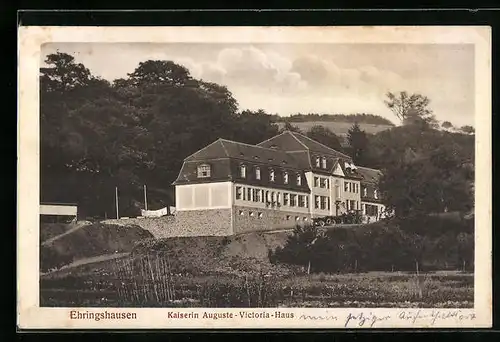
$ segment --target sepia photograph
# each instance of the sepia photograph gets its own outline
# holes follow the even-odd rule
[[[56,41],[40,44],[38,58],[38,130],[39,208],[36,251],[38,308],[76,308],[65,316],[72,320],[112,320],[129,315],[120,309],[167,308],[165,319],[196,318],[223,320],[229,317],[282,320],[304,318],[294,309],[322,309],[309,320],[336,321],[327,311],[354,309],[345,322],[381,322],[395,316],[409,324],[427,316],[420,309],[432,309],[431,318],[445,320],[444,311],[459,324],[474,324],[479,267],[492,261],[477,259],[478,249],[490,247],[491,217],[482,217],[485,244],[477,245],[478,222],[475,203],[491,193],[477,194],[476,179],[491,182],[488,170],[478,169],[479,114],[489,122],[492,113],[478,111],[480,101],[490,104],[489,93],[478,99],[478,82],[489,82],[488,74],[478,77],[478,46],[466,39],[447,42],[354,40],[250,39],[245,35],[239,40],[139,41]],[[483,158],[491,158],[489,141],[484,140]],[[377,308],[393,314],[375,315]],[[488,212],[489,200],[479,205]],[[338,316],[339,325],[343,327],[345,319]]]

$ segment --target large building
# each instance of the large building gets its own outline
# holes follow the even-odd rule
[[[338,215],[351,210],[359,210],[372,221],[379,219],[384,207],[380,201],[377,186],[380,171],[355,166],[350,156],[341,153],[303,135],[295,132],[285,131],[277,136],[255,145],[220,139],[187,157],[175,182],[176,210],[177,221],[190,225],[198,225],[204,235],[231,235],[249,231],[270,230],[288,228],[299,222],[306,222],[316,217]]]

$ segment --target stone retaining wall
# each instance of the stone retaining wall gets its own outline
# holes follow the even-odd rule
[[[304,224],[311,221],[311,215],[307,213],[299,213],[288,211],[269,209],[256,209],[248,207],[236,206],[233,209],[233,226],[235,234],[244,233],[255,231],[269,231],[293,228],[298,224]],[[300,219],[297,222],[296,218]]]
[[[231,225],[231,209],[216,209],[212,210],[177,211],[174,216],[165,216],[157,218],[146,218],[114,219],[102,221],[102,223],[108,224],[127,225],[137,225],[153,234],[157,238],[161,238],[185,236],[226,236],[232,234]]]

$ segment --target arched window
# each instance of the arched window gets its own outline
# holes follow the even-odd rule
[[[374,191],[374,198],[377,199],[378,199],[378,192],[376,188]]]
[[[275,180],[275,171],[271,169],[270,171],[269,178],[271,182],[274,182]]]
[[[256,167],[255,170],[255,176],[257,180],[260,180],[261,178],[261,172],[260,167]]]
[[[367,188],[365,187],[363,187],[363,196],[366,197],[367,195]]]
[[[320,157],[316,157],[316,167],[319,168],[320,166]]]
[[[300,173],[298,174],[297,175],[297,185],[299,185],[299,187],[302,183],[302,178]]]
[[[202,164],[198,166],[197,172],[198,178],[207,178],[211,176],[211,170],[210,165],[206,164]]]
[[[288,184],[289,180],[288,172],[284,172],[284,178],[283,176],[284,182],[284,184]]]
[[[322,157],[322,168],[325,169],[327,168],[326,162],[326,158],[324,157]]]
[[[246,166],[244,165],[240,165],[240,177],[242,178],[246,178]]]

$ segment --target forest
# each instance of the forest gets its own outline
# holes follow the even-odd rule
[[[229,89],[221,85],[193,78],[187,68],[169,61],[143,61],[127,77],[110,82],[97,77],[85,66],[76,62],[73,56],[60,52],[47,56],[46,65],[40,69],[41,113],[41,202],[78,202],[80,214],[85,217],[103,218],[115,216],[115,187],[119,188],[120,216],[137,216],[143,206],[143,186],[148,185],[148,207],[153,210],[169,205],[175,205],[171,183],[175,180],[184,158],[217,139],[224,138],[254,144],[278,134],[280,129],[276,123],[286,121],[283,129],[296,129],[289,122],[305,120],[312,115],[300,114],[285,119],[264,110],[250,111],[241,108]],[[467,212],[473,209],[474,151],[474,132],[448,132],[437,125],[430,109],[431,103],[427,97],[417,94],[408,94],[404,91],[396,94],[388,93],[386,103],[401,123],[396,126],[375,114],[335,115],[312,114],[317,120],[347,120],[353,123],[348,135],[349,146],[342,147],[337,136],[323,126],[316,126],[303,133],[327,145],[351,155],[357,165],[381,169],[385,173],[380,185],[387,206],[395,209],[397,217],[453,211]],[[358,122],[388,124],[394,127],[375,134],[369,134],[360,129]]]

